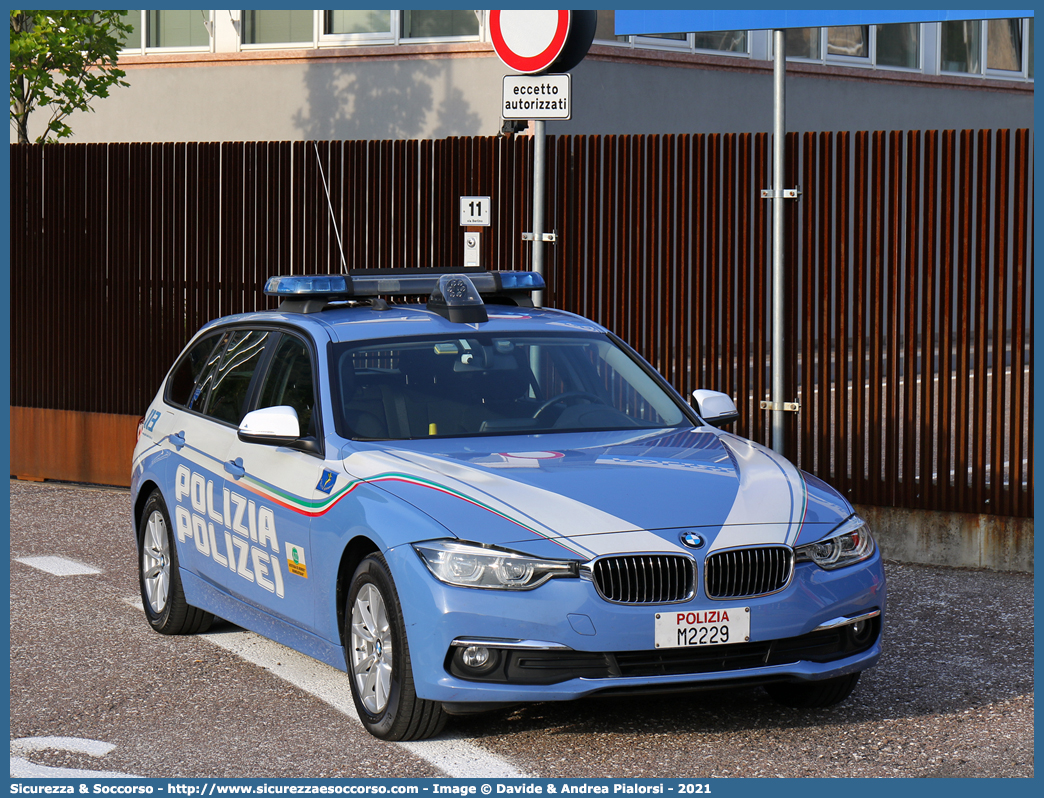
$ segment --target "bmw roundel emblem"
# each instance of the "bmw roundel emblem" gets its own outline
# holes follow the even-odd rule
[[[680,537],[681,541],[686,547],[694,549],[702,548],[705,543],[705,539],[700,535],[691,531],[681,533]]]

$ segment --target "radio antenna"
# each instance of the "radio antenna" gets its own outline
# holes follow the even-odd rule
[[[326,195],[331,222],[336,235],[342,264],[342,273],[347,275],[348,271],[344,254],[340,232],[338,228],[333,208],[328,186],[318,150],[317,143],[313,140],[313,145],[316,154],[318,166]]]

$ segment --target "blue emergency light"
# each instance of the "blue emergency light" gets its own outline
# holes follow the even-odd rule
[[[309,313],[321,310],[330,302],[341,300],[369,300],[377,307],[381,307],[380,297],[429,295],[427,308],[455,322],[478,323],[488,320],[484,302],[500,298],[521,306],[532,307],[531,292],[546,288],[541,274],[529,271],[505,271],[426,269],[357,269],[348,275],[289,275],[272,277],[266,282],[264,294],[282,299],[280,309],[284,311]]]

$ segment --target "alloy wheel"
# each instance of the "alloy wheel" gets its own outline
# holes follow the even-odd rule
[[[376,715],[383,711],[388,702],[392,680],[393,646],[386,605],[380,592],[373,584],[367,583],[359,590],[352,609],[351,630],[351,641],[353,664],[353,673],[358,693],[367,712]]]
[[[158,510],[151,513],[147,522],[143,540],[141,564],[143,585],[152,611],[155,615],[160,615],[165,609],[168,601],[171,571],[171,560],[166,523],[162,513]]]

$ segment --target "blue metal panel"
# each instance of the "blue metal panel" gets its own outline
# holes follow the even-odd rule
[[[1032,17],[1033,10],[960,10],[769,10],[747,11],[703,10],[619,10],[615,12],[615,31],[616,35],[733,30],[753,30],[921,22]]]

